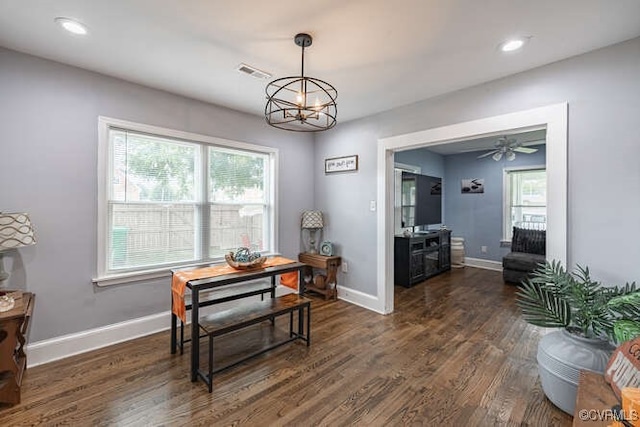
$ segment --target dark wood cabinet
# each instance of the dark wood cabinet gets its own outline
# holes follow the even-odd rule
[[[26,366],[26,355],[24,350],[29,323],[32,313],[35,297],[34,293],[15,291],[9,293],[15,300],[15,306],[10,310],[0,313],[0,402],[15,404],[20,402],[20,389],[23,376]]]
[[[410,287],[416,284],[451,268],[451,261],[450,230],[441,230],[432,232],[416,233],[408,237],[402,236],[395,236],[394,249],[394,278],[395,284]]]

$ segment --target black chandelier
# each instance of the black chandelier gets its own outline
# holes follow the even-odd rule
[[[269,125],[282,129],[291,131],[310,132],[327,130],[335,126],[337,117],[337,108],[336,101],[338,94],[336,89],[330,84],[324,81],[304,75],[304,50],[312,44],[312,38],[309,34],[299,33],[294,38],[295,44],[302,48],[302,63],[300,76],[279,78],[269,83],[266,88],[267,102],[265,109],[265,119]]]

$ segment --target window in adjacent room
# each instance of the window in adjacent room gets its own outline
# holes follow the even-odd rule
[[[226,252],[242,246],[266,253],[274,252],[275,220],[274,198],[275,194],[274,174],[276,151],[269,148],[142,125],[101,118],[101,165],[99,175],[101,181],[98,279],[119,274],[163,270],[178,266],[203,264],[222,260]]]
[[[503,219],[504,226],[503,237],[504,241],[510,241],[512,236],[512,227],[516,226],[521,228],[546,230],[547,216],[547,181],[546,170],[544,167],[505,170],[504,214]]]
[[[395,234],[401,234],[405,230],[402,226],[402,208],[401,210],[402,203],[401,199],[402,193],[402,172],[420,173],[421,169],[419,166],[410,165],[397,162],[395,162],[394,167],[394,225]]]

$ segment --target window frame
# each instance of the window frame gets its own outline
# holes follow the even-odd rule
[[[144,133],[164,138],[180,140],[201,145],[204,153],[202,157],[206,157],[207,147],[216,147],[264,154],[268,157],[267,194],[266,223],[268,228],[267,233],[272,244],[263,254],[267,255],[277,253],[278,241],[278,166],[279,149],[275,148],[177,130],[102,116],[98,116],[98,163],[97,172],[98,176],[97,209],[97,265],[96,276],[92,279],[93,283],[99,286],[105,286],[140,281],[169,276],[172,268],[208,265],[224,260],[216,258],[209,260],[192,263],[181,263],[174,266],[165,266],[154,268],[129,270],[115,273],[109,272],[107,262],[108,227],[110,222],[109,211],[109,193],[110,189],[108,179],[112,165],[109,149],[109,129],[117,129],[139,133]],[[208,199],[196,201],[206,208],[213,204],[206,193],[208,182],[207,172],[203,170],[202,183],[205,187],[202,196]],[[205,163],[201,161],[201,168]]]
[[[511,186],[509,174],[514,172],[537,171],[544,171],[547,173],[546,165],[542,164],[537,165],[533,165],[503,168],[503,199],[502,238],[501,242],[503,246],[510,246],[512,237],[512,225],[510,221],[511,213]],[[548,209],[548,199],[544,207]]]

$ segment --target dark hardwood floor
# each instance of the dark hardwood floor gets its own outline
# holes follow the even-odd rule
[[[190,383],[188,371],[189,355],[170,355],[168,331],[29,369],[23,383],[22,403],[14,406],[0,406],[0,425],[141,425],[209,425],[378,426],[410,425],[479,426],[570,426],[573,419],[554,407],[543,395],[537,375],[535,353],[542,331],[523,322],[514,303],[514,287],[503,285],[500,273],[466,267],[440,275],[410,289],[396,287],[396,309],[393,315],[383,316],[341,301],[327,302],[315,297],[312,306],[312,344],[309,349],[302,342],[290,344],[214,376],[214,390],[210,395],[202,382]],[[226,350],[225,358],[270,337],[270,328],[266,325],[222,338],[218,345]],[[286,316],[276,323],[286,325]]]

